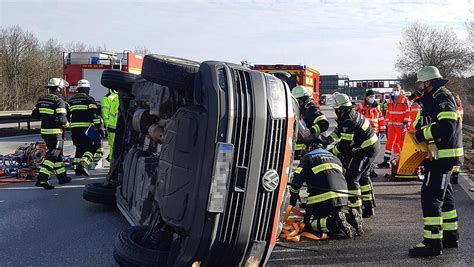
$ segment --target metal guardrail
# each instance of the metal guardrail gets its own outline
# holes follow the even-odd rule
[[[31,128],[31,124],[29,123],[39,121],[41,120],[32,117],[32,115],[24,114],[12,114],[10,115],[1,115],[0,118],[0,124],[18,123],[18,128],[20,128],[22,122],[26,122],[27,124],[27,129],[30,130]]]

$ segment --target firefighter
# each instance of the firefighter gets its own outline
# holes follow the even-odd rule
[[[326,131],[329,127],[329,122],[316,105],[311,97],[311,92],[304,86],[297,86],[292,89],[292,93],[298,101],[301,119],[303,120],[308,131],[305,136],[313,135],[315,137]],[[306,149],[306,145],[300,137],[296,145],[296,156],[298,157],[302,155]]]
[[[410,105],[409,100],[400,92],[402,92],[400,84],[396,84],[393,88],[391,96],[388,102],[387,112],[385,117],[387,124],[388,129],[386,146],[383,163],[378,164],[378,168],[386,168],[390,167],[389,162],[391,158],[396,158],[399,156],[401,149],[403,145],[404,135],[409,125],[410,119]]]
[[[335,110],[337,117],[336,121],[337,127],[329,137],[329,142],[337,142],[332,150],[333,154],[341,158],[343,165],[346,169],[346,179],[348,186],[349,193],[348,204],[349,208],[356,209],[360,214],[363,206],[362,214],[365,219],[374,215],[375,202],[372,183],[370,179],[370,167],[378,153],[380,144],[377,136],[366,118],[354,110],[349,97],[345,94],[335,93],[333,96],[331,105]],[[362,200],[356,196],[362,194]]]
[[[421,201],[424,220],[424,240],[409,250],[409,256],[416,257],[436,256],[442,254],[442,248],[458,248],[458,218],[455,206],[453,189],[449,179],[454,167],[460,164],[463,158],[463,146],[461,121],[455,100],[450,91],[443,86],[449,81],[444,79],[435,66],[426,66],[417,72],[417,86],[423,94],[419,100],[422,106],[422,112],[425,118],[419,119],[429,123],[417,130],[415,136],[417,141],[428,143],[430,159],[425,162],[425,178],[421,190]]]
[[[348,214],[342,211],[342,207],[347,205],[347,184],[343,174],[343,169],[341,161],[335,156],[325,149],[319,144],[313,144],[309,146],[314,149],[303,156],[298,167],[295,170],[290,189],[290,205],[295,206],[300,199],[299,195],[300,189],[305,182],[308,187],[308,196],[306,204],[305,223],[305,231],[313,232],[337,234],[342,232],[349,238],[355,236],[356,232],[360,236],[363,232],[361,215],[354,209]]]
[[[61,98],[61,92],[65,85],[65,81],[59,78],[51,78],[46,86],[49,90],[49,94],[40,98],[32,112],[33,117],[41,119],[41,134],[47,148],[46,154],[46,158],[42,164],[37,177],[36,187],[42,187],[47,190],[54,189],[54,186],[49,183],[48,180],[52,173],[55,172],[59,182],[59,184],[65,184],[70,182],[71,178],[67,176],[63,161],[64,130],[69,127],[69,123],[67,119],[67,113],[66,104]]]
[[[98,131],[101,125],[101,120],[97,112],[97,106],[93,97],[89,96],[90,88],[90,83],[86,80],[79,80],[77,87],[77,94],[70,98],[69,103],[71,114],[71,128],[73,144],[76,146],[76,150],[73,164],[76,175],[82,175],[89,176],[89,173],[87,169],[88,165],[92,162],[95,149],[93,142],[86,134],[87,129],[92,125],[94,125]]]
[[[107,158],[112,161],[114,142],[118,116],[119,108],[119,99],[118,92],[110,88],[109,91],[101,100],[101,106],[102,118],[103,118],[107,136],[109,147],[109,154]]]

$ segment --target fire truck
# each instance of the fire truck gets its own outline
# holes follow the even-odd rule
[[[314,102],[319,106],[319,91],[320,73],[314,69],[308,66],[304,65],[282,65],[284,64],[268,65],[259,64],[251,66],[251,69],[263,72],[271,73],[274,72],[287,72],[292,76],[286,81],[291,89],[292,88],[298,85],[302,85],[307,87],[312,91],[313,95]]]
[[[133,53],[126,50],[121,53],[99,52],[63,52],[63,71],[64,79],[69,83],[69,87],[66,90],[66,98],[69,99],[72,95],[76,94],[76,90],[77,82],[82,79],[85,79],[89,81],[91,85],[90,95],[98,102],[100,102],[102,97],[108,92],[108,89],[101,85],[101,77],[104,70],[111,69],[119,70],[140,75],[143,61],[143,55]]]

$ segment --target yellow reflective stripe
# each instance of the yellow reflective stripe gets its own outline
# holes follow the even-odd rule
[[[353,149],[353,151],[356,151],[370,146],[376,143],[378,139],[378,138],[376,134],[373,134],[370,138],[364,141],[360,146],[360,147]]]
[[[70,108],[71,111],[82,110],[88,110],[88,106],[86,105],[71,105]]]
[[[333,169],[335,169],[341,172],[342,172],[342,166],[339,165],[334,163],[325,163],[316,166],[312,168],[313,173],[316,174],[323,171]]]
[[[67,114],[67,110],[64,108],[56,108],[56,113]]]
[[[445,112],[441,112],[437,115],[437,119],[439,120],[446,119],[457,120],[458,118],[458,113],[455,111],[443,111]]]
[[[449,231],[459,230],[458,229],[458,222],[456,221],[457,222],[443,223],[442,228],[442,230]]]
[[[464,155],[463,151],[463,147],[459,147],[461,148],[446,149],[442,149],[438,150],[438,158],[444,158],[459,157]]]
[[[55,168],[58,168],[64,166],[64,163],[62,162],[55,162],[54,165]]]
[[[341,139],[344,140],[350,141],[353,140],[354,134],[342,133],[341,134]]]
[[[300,174],[303,169],[302,167],[297,167],[294,172],[298,174]]]
[[[369,128],[370,124],[370,122],[366,119],[364,117],[364,123],[363,121],[362,129],[365,131]]]
[[[60,168],[55,170],[56,174],[61,174],[66,172],[66,171],[64,167],[62,167]]]
[[[42,164],[51,168],[52,169],[54,168],[54,164],[53,162],[49,160],[45,160]]]
[[[62,132],[62,129],[43,129],[42,127],[41,132],[41,134],[62,134],[63,130]]]
[[[451,171],[452,172],[460,172],[460,166],[455,166],[457,165],[453,166],[453,167]]]
[[[446,212],[442,212],[442,218],[445,220],[456,218],[457,218],[457,212],[455,208],[454,210],[453,210]]]
[[[363,201],[371,201],[373,199],[371,194],[363,194],[362,197]]]
[[[318,203],[331,199],[344,196],[346,195],[334,192],[327,192],[325,193],[313,196],[309,196],[307,199],[307,204],[314,204]]]
[[[326,116],[325,115],[321,115],[317,117],[316,117],[313,122],[315,124],[320,121],[323,120],[327,120]]]
[[[443,221],[443,218],[441,217],[424,217],[424,225],[441,225]]]
[[[39,108],[40,115],[41,114],[47,114],[51,115],[54,114],[54,110],[49,108]]]
[[[100,124],[101,122],[100,118],[96,119],[93,119],[93,123],[96,124]]]
[[[73,128],[84,127],[88,127],[92,124],[89,122],[73,122],[69,125],[72,125],[69,127]]]
[[[366,192],[371,190],[372,189],[370,184],[362,186],[360,186],[361,193],[362,192]]]
[[[295,189],[292,187],[290,187],[290,192],[293,193],[298,194],[300,190],[299,189]]]
[[[319,125],[315,124],[312,128],[315,130],[315,134],[318,135],[320,134],[320,129]]]
[[[361,190],[360,189],[358,190],[348,190],[349,193],[355,195],[361,195]]]
[[[89,104],[89,106],[88,107],[92,109],[93,108],[95,108],[96,110],[97,106],[96,104]]]
[[[81,162],[82,159],[80,158],[74,158],[73,160],[75,163],[80,162]]]
[[[332,153],[337,156],[338,154],[339,156],[340,152],[337,147],[338,146],[334,146],[332,150]]]
[[[339,132],[334,131],[328,136],[331,137],[334,141],[338,141],[340,138],[339,134],[337,133]]]
[[[321,231],[327,233],[329,232],[329,229],[327,227],[327,217],[323,218],[320,219]]]
[[[307,147],[303,144],[296,144],[296,146],[295,150],[303,150]],[[107,127],[110,128],[112,127]]]
[[[428,128],[424,128],[423,131],[423,135],[426,140],[433,140],[433,136],[431,132],[431,127],[426,127]]]
[[[362,206],[362,200],[359,199],[355,202],[348,201],[348,207],[354,208]]]
[[[424,230],[424,238],[431,239],[442,239],[443,235],[442,231],[439,232],[441,233],[435,233],[437,234],[430,232],[432,231],[427,230]]]
[[[45,168],[43,167],[42,167],[39,172],[39,173],[43,173],[47,175],[48,176],[52,175],[51,174],[51,172]]]

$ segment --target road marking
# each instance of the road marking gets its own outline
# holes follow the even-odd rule
[[[1,203],[5,202],[5,200],[0,200],[0,204]]]
[[[43,188],[39,187],[8,187],[6,188],[0,188],[0,190],[30,190],[34,189],[39,190],[44,190]],[[55,186],[55,189],[72,188],[81,188],[86,186],[84,185],[67,185],[65,186]]]
[[[25,137],[33,137],[40,136],[40,134],[32,134],[28,135],[22,135],[14,136],[6,137],[2,137],[1,136],[0,141],[4,140],[8,140],[13,139]]]

